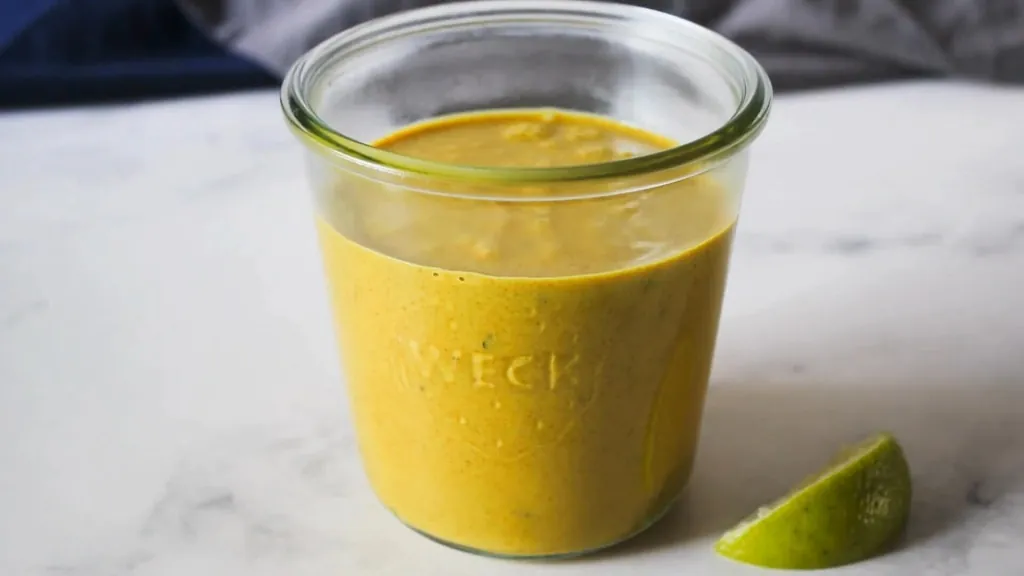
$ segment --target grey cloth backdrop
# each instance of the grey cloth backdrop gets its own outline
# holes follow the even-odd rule
[[[784,90],[919,76],[960,76],[1002,82],[1024,82],[1024,0],[650,0],[631,3],[672,13],[713,28],[751,51],[767,69],[777,89]],[[218,42],[282,75],[296,58],[322,40],[348,27],[380,15],[440,2],[436,0],[179,0],[184,10]]]

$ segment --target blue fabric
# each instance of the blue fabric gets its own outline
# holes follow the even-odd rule
[[[191,24],[172,0],[0,0],[0,107],[45,105],[167,96],[274,85],[277,81],[260,67],[228,52],[212,42]]]

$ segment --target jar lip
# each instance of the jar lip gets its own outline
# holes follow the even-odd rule
[[[749,144],[763,129],[772,105],[772,87],[766,72],[751,55],[730,40],[713,31],[681,18],[643,7],[590,0],[469,0],[424,7],[378,18],[351,28],[325,40],[298,59],[288,72],[281,87],[281,105],[292,129],[305,138],[322,152],[355,161],[369,168],[400,176],[413,175],[483,183],[552,183],[647,174],[691,165],[700,173]],[[595,23],[600,18],[621,20],[633,25],[655,25],[693,41],[702,42],[731,59],[739,72],[733,80],[739,80],[740,93],[735,111],[721,126],[697,139],[654,153],[600,163],[553,167],[488,167],[451,164],[413,157],[382,149],[350,137],[332,128],[315,111],[306,96],[311,69],[349,49],[358,49],[410,31],[420,32],[452,27],[453,22],[485,21],[526,22],[558,16]]]

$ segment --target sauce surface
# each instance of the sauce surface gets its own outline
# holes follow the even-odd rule
[[[602,199],[525,203],[466,200],[382,189],[364,193],[357,185],[334,189],[336,203],[325,203],[318,227],[360,448],[371,483],[381,501],[407,524],[440,540],[490,553],[533,556],[582,552],[612,544],[644,528],[666,509],[688,479],[694,454],[724,288],[735,210],[725,190],[709,178],[698,177],[650,190]],[[487,166],[555,166],[597,162],[667,148],[671,141],[605,119],[559,111],[538,110],[461,115],[413,125],[381,140],[376,145],[402,154],[457,164]],[[515,191],[523,196],[553,197],[563,190],[523,185]]]

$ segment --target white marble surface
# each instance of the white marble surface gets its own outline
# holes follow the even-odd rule
[[[1024,91],[949,84],[913,84],[784,97],[756,151],[727,303],[700,458],[690,491],[668,520],[630,545],[582,561],[548,564],[487,560],[443,548],[404,529],[373,501],[357,462],[338,375],[298,150],[284,128],[272,93],[96,109],[0,114],[0,574],[7,576],[520,575],[706,574],[745,575],[761,572],[716,558],[709,547],[717,533],[821,464],[839,445],[879,429],[892,429],[904,443],[915,477],[915,505],[906,545],[892,554],[833,574],[998,576],[1024,573]]]

